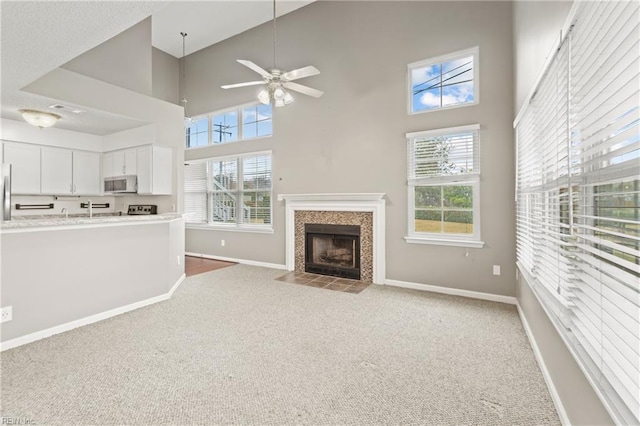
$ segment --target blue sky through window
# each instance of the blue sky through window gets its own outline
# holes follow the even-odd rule
[[[474,88],[474,56],[472,55],[446,62],[428,65],[411,69],[412,112],[417,112],[465,103],[471,103],[475,101]]]
[[[243,109],[243,139],[247,139],[257,137],[268,136],[272,135],[272,112],[271,105],[261,105],[256,105]]]

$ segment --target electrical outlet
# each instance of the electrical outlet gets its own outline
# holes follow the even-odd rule
[[[179,254],[177,257],[177,266],[180,266],[181,262],[181,257]]]
[[[1,308],[1,316],[0,323],[2,323],[7,322],[12,320],[12,306],[8,306],[8,307]]]
[[[224,247],[225,245],[225,241],[223,238],[221,241],[221,246]]]
[[[497,275],[497,276],[501,275],[501,269],[500,265],[493,265],[493,275]]]

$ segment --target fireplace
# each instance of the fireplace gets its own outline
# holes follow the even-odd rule
[[[305,226],[305,271],[307,272],[340,277],[360,280],[360,225],[315,224],[308,222]]]

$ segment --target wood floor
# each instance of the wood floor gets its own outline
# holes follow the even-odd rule
[[[189,256],[185,256],[185,272],[186,276],[190,276],[223,268],[228,266],[235,265],[235,263],[210,259]]]

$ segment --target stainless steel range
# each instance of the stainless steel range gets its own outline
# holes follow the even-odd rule
[[[129,205],[128,210],[128,215],[153,215],[157,214],[157,205]]]

